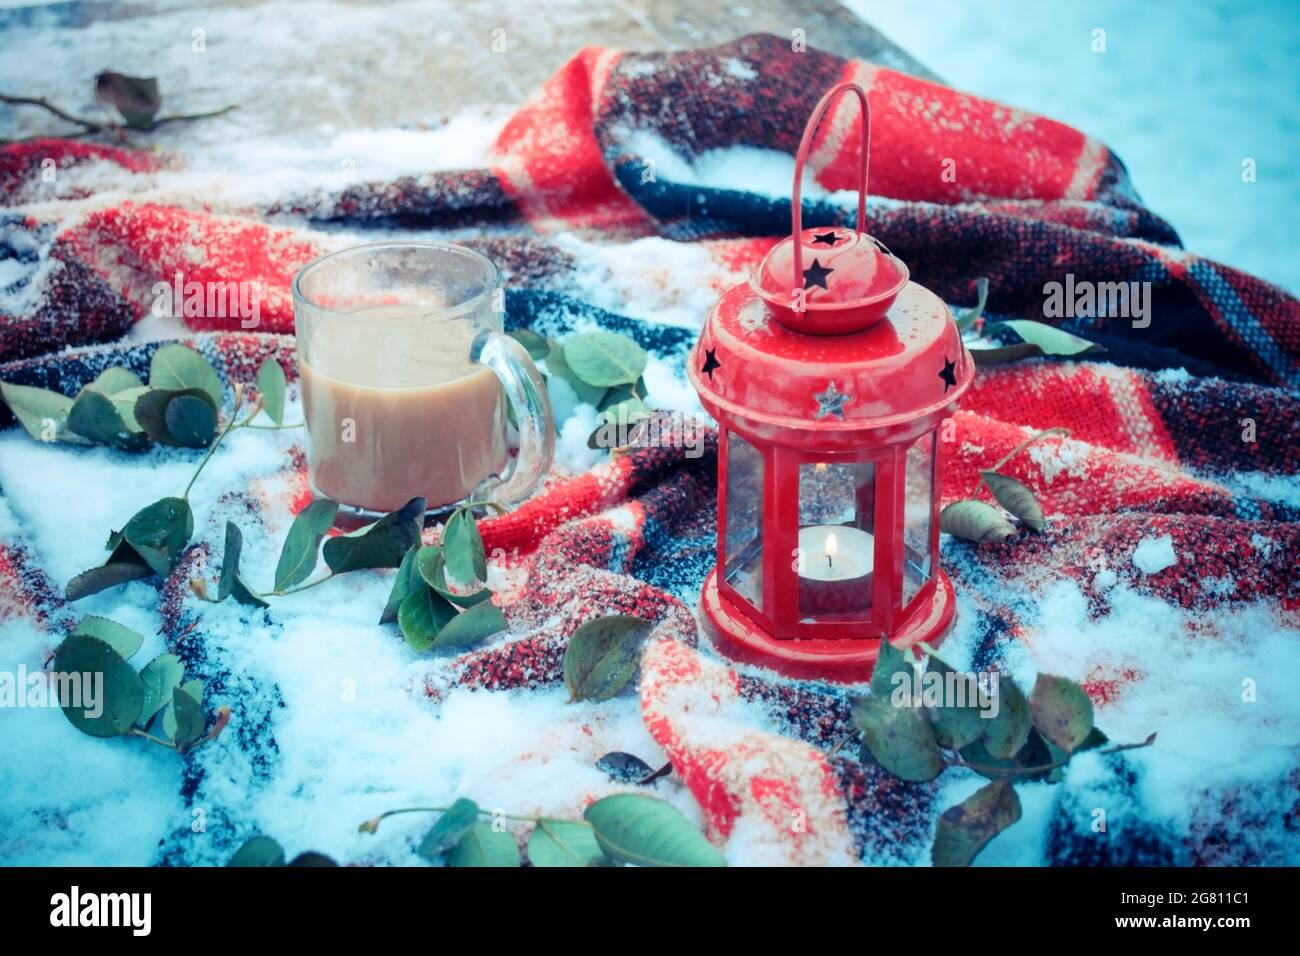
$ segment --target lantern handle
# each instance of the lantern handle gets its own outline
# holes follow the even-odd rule
[[[824,95],[815,108],[806,126],[796,157],[793,187],[792,220],[794,251],[795,281],[803,273],[801,189],[802,173],[816,133],[824,114],[840,95],[850,91],[855,94],[861,105],[862,119],[862,132],[858,192],[857,228],[858,232],[865,232],[865,218],[869,157],[870,129],[870,108],[866,91],[858,83],[844,82],[835,86]]]

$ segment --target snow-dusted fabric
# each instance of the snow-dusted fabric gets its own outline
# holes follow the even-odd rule
[[[1171,228],[1142,206],[1116,156],[1072,128],[877,67],[754,36],[715,49],[651,54],[583,50],[506,124],[491,168],[351,186],[335,195],[291,195],[255,213],[210,212],[203,199],[150,194],[159,160],[126,150],[47,141],[0,150],[0,192],[7,207],[4,254],[34,267],[0,328],[0,378],[73,392],[111,363],[146,370],[152,345],[63,348],[116,341],[145,315],[155,281],[255,282],[262,308],[259,332],[239,331],[239,319],[191,315],[192,340],[234,381],[248,381],[267,354],[294,369],[289,283],[299,265],[345,241],[327,225],[380,234],[443,230],[493,256],[506,276],[508,326],[559,336],[598,325],[635,336],[658,361],[679,371],[703,314],[644,319],[643,300],[681,304],[678,287],[714,294],[742,279],[789,223],[789,202],[764,196],[738,151],[729,188],[692,181],[691,161],[715,150],[765,148],[792,153],[815,101],[833,83],[852,78],[869,89],[873,110],[871,229],[910,265],[913,277],[955,303],[970,303],[976,276],[990,277],[990,314],[1042,318],[1043,283],[1064,279],[1152,282],[1152,324],[1142,330],[1127,319],[1075,319],[1072,328],[1108,346],[1100,361],[1030,361],[980,372],[945,444],[944,501],[973,494],[979,475],[1035,429],[1068,427],[1071,437],[1040,440],[1005,469],[1037,492],[1051,521],[1047,531],[980,548],[945,539],[942,554],[959,590],[958,623],[944,650],[956,667],[1011,670],[1025,684],[1040,669],[1084,681],[1102,728],[1119,742],[1160,733],[1155,749],[1078,759],[1063,785],[1024,785],[1025,819],[983,857],[1015,863],[1297,863],[1300,714],[1287,680],[1300,672],[1295,561],[1300,304],[1272,285],[1181,251]],[[480,648],[420,664],[411,691],[436,709],[468,691],[540,692],[559,683],[566,637],[590,618],[622,612],[657,622],[643,656],[638,699],[644,726],[675,770],[657,789],[686,788],[711,836],[735,863],[923,862],[937,813],[975,788],[976,778],[952,771],[935,784],[905,784],[857,756],[843,688],[792,682],[723,661],[699,638],[692,608],[715,553],[716,446],[693,458],[685,436],[671,430],[661,447],[635,449],[576,475],[557,468],[543,492],[511,514],[480,523],[512,631]],[[232,613],[246,630],[277,629],[276,612],[201,605],[189,594],[189,578],[213,571],[225,521],[213,518],[163,587],[165,639],[235,717],[222,739],[186,758],[182,804],[219,810],[224,825],[196,844],[186,816],[156,851],[159,862],[216,861],[250,831],[259,792],[309,794],[320,787],[289,753],[304,733],[229,641]],[[0,551],[0,622],[19,619],[46,632],[51,650],[76,616],[30,540],[32,516],[14,507]],[[301,448],[270,445],[247,487],[226,489],[222,506],[256,529],[280,529],[309,499]],[[810,163],[824,194],[805,208],[805,224],[847,221],[858,134],[847,106],[824,126]],[[116,195],[101,205],[36,203],[44,157]],[[583,777],[562,800],[574,814],[602,790]],[[323,627],[331,612],[331,583],[313,592]],[[400,642],[394,628],[375,625],[366,641]],[[627,696],[604,705],[611,714],[635,705]],[[78,449],[55,467],[77,468]]]

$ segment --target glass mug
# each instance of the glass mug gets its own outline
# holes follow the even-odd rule
[[[299,271],[293,284],[297,352],[306,425],[308,469],[314,493],[368,516],[395,510],[414,497],[424,497],[431,512],[474,498],[509,506],[531,495],[551,466],[556,438],[545,382],[523,346],[502,333],[502,313],[497,310],[498,272],[491,259],[453,243],[394,241],[357,246],[314,260]],[[507,399],[515,411],[519,453],[512,458],[507,440]]]

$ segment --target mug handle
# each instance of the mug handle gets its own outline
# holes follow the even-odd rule
[[[503,506],[511,506],[520,502],[534,492],[553,464],[555,444],[555,427],[547,389],[539,371],[524,347],[505,334],[492,330],[481,330],[473,340],[470,350],[470,360],[485,365],[497,376],[509,401],[515,410],[520,442],[517,456],[498,483],[490,487],[491,500]]]

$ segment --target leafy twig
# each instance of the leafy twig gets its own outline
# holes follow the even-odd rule
[[[948,766],[970,769],[985,776],[996,776],[1012,778],[1033,776],[1061,769],[1068,765],[1072,755],[1068,754],[1064,759],[1048,764],[1025,767],[997,767],[966,760],[958,754],[946,759]],[[1119,745],[1095,751],[1098,755],[1107,755],[1129,750],[1144,748],[1153,744],[1156,738],[1156,733],[1152,733],[1144,741]]]
[[[451,808],[447,806],[422,806],[392,809],[364,822],[358,826],[358,832],[376,833],[382,820],[392,816],[413,813],[446,812]],[[525,814],[513,814],[477,808],[477,813],[481,816],[498,817],[523,822],[530,822],[543,825],[548,821],[571,823],[590,827],[586,820],[560,820],[556,818]]]
[[[209,447],[207,452],[184,490],[182,498],[188,500],[189,493],[198,477],[228,434],[237,426],[236,422],[243,395],[243,386],[238,384],[234,386],[234,403],[230,419],[223,430]],[[260,398],[255,406],[250,419],[260,410],[262,402]],[[244,424],[248,424],[246,419]]]
[[[1053,427],[1039,432],[1025,439],[1017,445],[1001,459],[987,470],[996,472],[1016,455],[1034,442],[1049,435],[1057,434],[1067,438],[1070,434],[1069,429],[1062,427]]]
[[[51,134],[4,141],[9,143],[42,138],[74,138],[108,132],[122,134],[125,128],[120,124],[93,120],[73,114],[59,107],[42,97],[18,96],[0,93],[0,102],[16,106],[34,106],[45,110],[64,121],[83,127],[79,133]],[[186,114],[174,114],[153,119],[142,131],[151,131],[167,124],[219,117],[238,108],[238,104],[231,104],[220,109]]]
[[[138,728],[132,728],[131,733],[132,735],[140,737],[158,745],[174,750],[178,749],[173,742],[155,736],[145,731]]]
[[[315,580],[290,588],[273,590],[269,593],[274,596],[285,596],[309,589],[332,579],[335,575],[332,571],[328,574]]]

